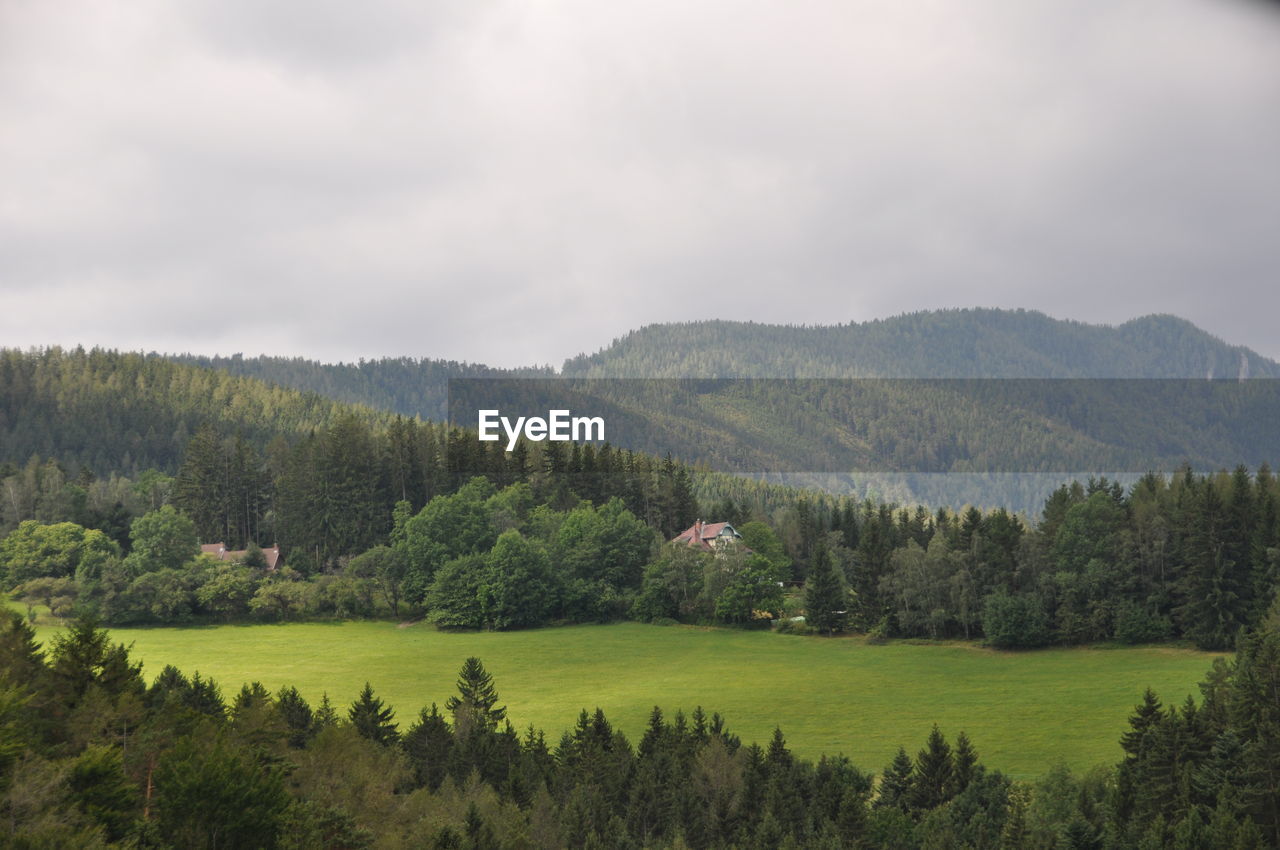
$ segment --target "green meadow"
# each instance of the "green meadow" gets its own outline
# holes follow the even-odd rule
[[[1022,778],[1036,776],[1058,760],[1078,771],[1120,759],[1118,740],[1130,711],[1150,684],[1167,704],[1184,701],[1211,663],[1215,655],[1170,647],[1054,649],[1023,653],[996,652],[966,644],[868,644],[860,638],[826,639],[724,629],[626,624],[553,628],[501,633],[445,633],[423,624],[404,627],[380,621],[269,625],[232,625],[180,628],[113,629],[114,638],[130,645],[151,678],[167,664],[216,678],[228,698],[245,681],[258,680],[273,690],[290,683],[315,702],[325,693],[343,710],[367,680],[394,709],[403,730],[422,706],[448,699],[463,659],[478,655],[492,674],[515,726],[544,728],[553,743],[583,708],[599,707],[636,742],[655,703],[669,713],[698,707],[721,713],[743,741],[765,743],[777,724],[799,756],[844,753],[863,769],[879,771],[902,743],[914,754],[935,722],[949,738],[966,730],[987,764]],[[48,640],[57,629],[42,625],[39,639]]]

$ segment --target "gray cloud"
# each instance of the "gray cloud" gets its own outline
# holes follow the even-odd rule
[[[786,322],[838,322],[943,306],[1027,306],[1065,317],[1114,323],[1147,312],[1176,312],[1222,336],[1280,357],[1275,321],[1280,305],[1280,17],[1262,4],[1168,0],[818,2],[559,2],[337,3],[16,0],[0,8],[0,345],[88,344],[164,350],[300,354],[330,359],[406,354],[508,363],[556,362],[643,323],[713,317]]]

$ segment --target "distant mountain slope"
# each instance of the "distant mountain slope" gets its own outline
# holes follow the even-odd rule
[[[1280,365],[1244,347],[1230,345],[1185,320],[1165,315],[1145,316],[1114,327],[1054,319],[1038,312],[983,309],[922,312],[857,324],[807,327],[721,321],[651,325],[629,333],[597,353],[569,359],[561,372],[572,377],[755,377],[1130,378],[1280,377]]]
[[[923,312],[857,324],[807,327],[719,321],[651,325],[629,333],[597,353],[568,359],[559,373],[566,377],[589,378],[751,377],[1130,378],[1280,377],[1280,365],[1244,347],[1230,345],[1184,320],[1170,316],[1146,316],[1112,327],[1055,319],[1034,311],[970,309]],[[449,378],[551,377],[556,372],[539,366],[510,370],[454,361],[390,358],[330,365],[300,358],[178,355],[171,360],[253,378],[339,400],[434,420],[444,419]]]
[[[1269,381],[1253,383],[1244,397],[1232,392],[1236,377],[1280,378],[1280,365],[1243,347],[1230,345],[1178,318],[1154,315],[1111,327],[1057,320],[1032,311],[952,310],[832,327],[797,327],[720,321],[649,326],[631,333],[595,354],[570,359],[560,372],[545,368],[506,370],[449,361],[387,359],[330,365],[298,358],[162,356],[54,350],[37,355],[0,351],[0,461],[21,462],[35,452],[99,470],[173,469],[191,432],[206,422],[262,445],[275,435],[303,434],[362,404],[356,415],[385,420],[395,413],[442,421],[450,378],[571,378],[569,389],[589,396],[573,408],[608,414],[610,441],[622,448],[673,455],[723,471],[830,472],[916,470],[950,473],[1167,468],[1185,459],[1207,469],[1280,460],[1280,399]],[[938,381],[768,382],[736,387],[708,382],[676,397],[652,382],[620,382],[601,388],[583,380],[614,377],[995,378],[1194,378],[1189,389],[1143,386],[1117,396],[1114,387],[1064,385],[1047,396],[1037,390],[980,388],[976,395]],[[532,382],[522,382],[511,392],[542,400]]]
[[[159,357],[113,351],[55,348],[38,353],[0,350],[0,463],[22,463],[32,456],[55,457],[73,469],[77,463],[99,474],[114,472],[129,474],[152,467],[171,472],[178,467],[191,436],[204,424],[227,434],[239,433],[261,450],[276,436],[296,437],[327,425],[345,415],[380,424],[391,419],[390,413],[339,403],[315,393],[305,393],[241,376],[172,362]]]
[[[225,356],[206,356],[184,354],[169,356],[174,361],[201,368],[218,370],[308,392],[314,392],[338,401],[439,421],[445,418],[448,379],[454,378],[513,377],[551,377],[555,372],[548,368],[501,369],[465,362],[407,358],[385,358],[349,363],[328,364],[302,358]]]

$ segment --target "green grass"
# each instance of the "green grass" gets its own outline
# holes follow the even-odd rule
[[[935,721],[949,738],[965,729],[988,765],[1020,777],[1036,776],[1059,760],[1078,770],[1120,759],[1118,739],[1145,686],[1153,686],[1166,704],[1182,702],[1209,666],[1215,655],[1176,648],[1059,649],[1007,654],[960,644],[924,645],[897,643],[875,646],[856,638],[826,639],[721,629],[629,624],[556,628],[504,633],[441,633],[424,624],[403,628],[383,621],[112,630],[115,639],[132,645],[150,677],[169,664],[215,677],[228,697],[246,681],[258,680],[272,689],[291,683],[313,702],[326,691],[337,706],[346,707],[366,681],[395,708],[403,730],[422,706],[444,701],[453,691],[457,672],[466,656],[478,655],[492,674],[514,725],[542,727],[554,743],[582,709],[599,707],[636,742],[652,708],[719,711],[742,740],[764,743],[779,724],[795,752],[805,757],[842,752],[864,769],[879,771],[902,743],[914,754]],[[39,638],[47,641],[56,628],[42,625]]]

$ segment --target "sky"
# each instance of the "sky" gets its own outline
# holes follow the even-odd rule
[[[434,357],[508,365],[558,363],[646,323],[717,318],[807,324],[844,323],[945,306],[1024,307],[1082,321],[1116,323],[1147,313],[1175,313],[1228,340],[1280,359],[1280,4],[1231,0],[703,0],[627,0],[283,2],[264,0],[0,0],[0,346],[91,345],[172,352],[300,355],[329,361],[388,356]]]

